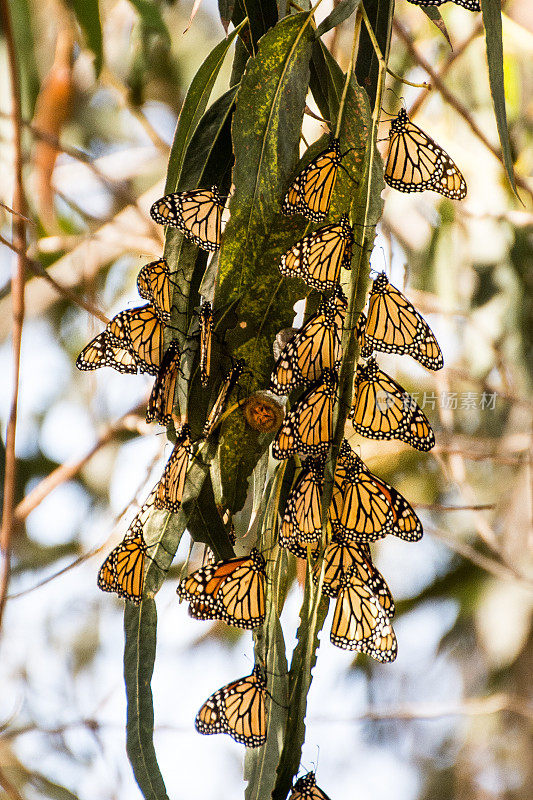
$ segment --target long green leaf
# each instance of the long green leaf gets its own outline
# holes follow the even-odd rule
[[[244,22],[225,39],[216,46],[202,64],[195,76],[189,88],[181,110],[176,129],[169,159],[165,189],[166,194],[177,190],[187,147],[198,124],[207,107],[210,95],[227,53],[235,37],[245,24]],[[195,188],[193,185],[186,188]]]
[[[437,7],[433,6],[422,6],[421,8],[431,22],[435,25],[445,38],[450,46],[451,49],[453,49],[449,34],[444,21]]]
[[[78,22],[84,34],[88,48],[93,52],[95,57],[94,64],[96,75],[99,76],[103,62],[103,42],[98,0],[68,0],[68,4],[72,7]]]
[[[341,0],[325,18],[316,29],[315,33],[315,37],[318,38],[331,29],[339,25],[351,16],[360,4],[361,0]]]
[[[124,673],[127,693],[127,752],[134,771],[135,778],[146,800],[168,800],[165,785],[158,766],[153,741],[153,730],[154,720],[152,696],[150,684],[154,666],[156,643],[157,614],[154,600],[146,599],[137,607],[127,603],[124,616],[125,634]]]
[[[372,43],[364,25],[361,30],[355,72],[356,78],[359,85],[365,88],[371,102],[375,100],[377,88],[379,63]],[[391,7],[395,0],[365,0],[364,6],[382,53],[385,54],[388,40],[388,24]]]
[[[500,0],[481,0],[481,5],[485,32],[489,79],[498,132],[501,146],[504,166],[512,189],[517,194],[506,113],[504,85],[503,50],[501,8]]]
[[[298,281],[283,280],[276,265],[281,254],[303,234],[307,225],[301,217],[287,218],[281,214],[281,199],[296,165],[300,132],[309,77],[309,62],[312,40],[308,14],[302,13],[282,20],[260,40],[258,54],[249,61],[238,92],[236,109],[232,125],[235,164],[233,172],[234,194],[230,202],[231,217],[226,227],[219,262],[219,282],[215,296],[215,310],[234,307],[240,324],[225,337],[231,352],[253,365],[253,374],[247,375],[240,383],[248,394],[267,385],[273,364],[272,343],[278,331],[292,322],[294,302],[302,295]],[[272,438],[248,428],[241,413],[234,413],[222,427],[223,440],[220,455],[220,466],[226,503],[232,512],[239,510],[244,502],[248,477]],[[238,449],[232,442],[240,442]]]

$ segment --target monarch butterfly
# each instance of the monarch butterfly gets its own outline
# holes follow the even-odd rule
[[[151,262],[143,266],[137,277],[137,286],[139,295],[153,304],[156,314],[162,323],[170,323],[172,302],[172,286],[169,275],[169,268],[166,260],[163,258],[159,260]]]
[[[427,368],[434,370],[442,369],[443,364],[442,353],[433,333],[428,325],[415,308],[399,290],[388,282],[387,275],[383,272],[373,281],[364,333],[364,340],[361,344],[361,355],[364,359],[371,355],[374,349],[383,352],[403,354],[409,354]]]
[[[200,336],[200,377],[202,386],[206,387],[208,383],[210,373],[211,353],[211,349],[213,322],[213,315],[211,303],[207,301],[202,304],[199,314]]]
[[[76,366],[79,370],[86,371],[108,366],[123,374],[127,373],[136,374],[138,370],[139,364],[134,353],[124,347],[120,347],[112,343],[109,338],[106,331],[103,331],[87,344],[77,357]]]
[[[202,249],[209,251],[216,251],[220,248],[222,214],[224,207],[224,199],[219,195],[216,185],[209,190],[203,189],[174,193],[166,195],[155,202],[150,209],[150,214],[154,221],[160,224],[176,227],[189,239]]]
[[[205,423],[202,434],[205,439],[209,436],[218,423],[230,394],[237,383],[244,370],[245,364],[244,359],[239,359],[230,370],[224,379],[218,395]]]
[[[384,179],[391,187],[403,192],[418,192],[429,189],[439,193],[450,199],[460,200],[466,196],[467,190],[465,180],[450,156],[420,128],[410,121],[405,110],[401,109],[396,118],[392,121],[389,136],[389,144]]]
[[[300,453],[318,456],[327,452],[333,438],[333,410],[336,397],[338,380],[336,374],[331,370],[324,370],[322,377],[313,383],[306,393],[302,396],[287,416],[273,443],[273,454],[278,460],[282,460],[295,453]]]
[[[166,509],[175,513],[179,510],[181,503],[188,465],[192,450],[190,440],[190,429],[188,424],[183,424],[178,433],[174,447],[166,465],[162,476],[157,486],[154,503],[155,507],[159,509]]]
[[[156,376],[162,358],[163,340],[163,326],[158,317],[154,307],[149,304],[122,311],[111,320],[106,327],[106,331],[112,344],[125,348],[133,352],[145,371]]]
[[[136,604],[141,603],[144,583],[144,567],[147,548],[144,538],[142,526],[138,521],[134,520],[128,532],[121,543],[111,551],[100,568],[98,575],[98,586],[102,591],[114,592]]]
[[[328,213],[332,194],[336,179],[337,171],[342,159],[339,140],[332,137],[330,144],[325,150],[321,152],[296,176],[285,195],[282,206],[283,213],[288,216],[298,213],[315,222],[321,222]]]
[[[270,387],[275,394],[287,394],[298,385],[308,385],[320,377],[325,369],[339,369],[342,354],[341,347],[342,330],[347,306],[347,301],[339,285],[332,296],[320,304],[317,311],[288,343],[281,352],[272,375]]]
[[[306,236],[295,244],[285,253],[281,257],[279,264],[279,269],[282,275],[290,277],[300,277],[310,286],[321,291],[332,289],[337,285],[341,267],[351,269],[351,262],[353,239],[353,232],[347,215],[343,214],[338,223],[325,226]]]
[[[394,661],[397,655],[397,641],[388,616],[384,611],[378,599],[371,590],[361,579],[356,566],[350,568],[341,576],[330,636],[331,643],[343,649],[354,650],[364,653],[381,662]]]
[[[356,568],[359,579],[369,587],[376,596],[389,618],[393,618],[395,611],[394,602],[389,588],[381,573],[373,564],[369,545],[365,543],[356,543],[348,540],[339,533],[334,533],[331,541],[326,548],[323,555],[324,571],[322,589],[325,594],[331,597],[337,597],[340,586],[340,578],[352,567]],[[322,561],[318,560],[313,569],[313,581],[317,585],[322,568]]]
[[[330,800],[330,798],[316,785],[315,772],[309,772],[297,780],[292,788],[292,792],[290,796],[289,800]]]
[[[333,478],[333,485],[331,501],[329,511],[329,518],[334,523],[339,517],[342,511],[344,482],[347,472],[348,467],[355,463],[354,455],[352,450],[346,439],[343,439],[338,455]]]
[[[467,9],[474,12],[481,10],[479,0],[453,0],[454,3]],[[439,6],[448,1],[449,0],[409,0],[409,2],[419,6]]]
[[[256,549],[252,549],[249,556],[231,559],[202,567],[194,572],[178,585],[177,594],[182,599],[190,601],[190,612],[193,617],[203,619],[220,619],[236,627],[247,629],[254,629],[263,623],[265,615],[265,559]]]
[[[211,695],[199,710],[195,720],[195,726],[198,732],[205,735],[227,733],[236,741],[248,747],[258,747],[266,742],[266,683],[259,667],[257,665],[250,675],[233,682],[223,687]]]
[[[146,414],[146,421],[150,422],[155,420],[164,425],[168,425],[172,420],[172,414],[176,381],[181,355],[177,340],[173,340],[167,349],[162,361],[149,399]]]
[[[426,417],[414,400],[403,388],[386,373],[380,370],[374,359],[369,359],[365,366],[359,364],[354,384],[354,400],[349,416],[356,431],[364,436],[373,439],[399,439],[422,451],[429,451],[435,444],[434,433]]]
[[[287,499],[279,535],[279,545],[285,547],[297,557],[307,558],[307,544],[315,545],[320,540],[322,529],[322,514],[321,497],[324,463],[322,459],[315,459],[309,458],[305,462],[298,478]],[[313,556],[317,555],[319,549],[315,547],[311,551]]]
[[[347,467],[342,487],[342,502],[340,506],[330,510],[330,518],[334,529],[339,530],[347,537],[359,541],[375,541],[389,534],[393,534],[407,541],[418,541],[424,533],[419,519],[406,499],[386,482],[382,481],[370,472],[364,463],[356,454],[352,453],[351,465]]]
[[[367,346],[366,342],[365,331],[367,319],[366,314],[361,310],[355,328],[355,335],[359,345],[360,352]]]

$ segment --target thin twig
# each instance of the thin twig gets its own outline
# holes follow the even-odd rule
[[[31,491],[25,497],[17,506],[14,513],[17,522],[21,522],[54,490],[60,485],[73,478],[98,451],[107,444],[121,431],[130,431],[144,434],[151,431],[147,424],[139,417],[139,413],[144,409],[146,403],[141,403],[106,428],[93,446],[81,457],[60,465],[48,475]]]
[[[93,304],[81,298],[69,289],[65,287],[55,280],[41,264],[25,255],[26,265],[35,275],[41,277],[51,285],[61,295],[73,303],[84,309],[94,316],[101,320],[106,325],[110,320]],[[19,255],[23,252],[0,234],[0,242]]]
[[[8,0],[0,0],[0,15],[6,47],[10,77],[14,154],[14,188],[12,206],[15,213],[12,220],[13,243],[17,250],[12,281],[12,318],[13,322],[12,343],[13,365],[12,369],[13,381],[11,404],[7,425],[5,447],[5,467],[2,526],[0,533],[1,564],[0,569],[0,631],[8,590],[11,567],[11,541],[15,525],[14,508],[16,473],[16,460],[15,447],[19,382],[21,341],[24,316],[24,294],[26,263],[25,251],[26,237],[26,209],[22,176],[23,164],[22,141],[22,117],[18,68],[9,4]]]
[[[503,165],[503,156],[501,150],[490,142],[474,120],[468,109],[447,87],[426,59],[419,53],[406,29],[396,18],[394,23],[394,30],[402,40],[410,54],[418,64],[430,77],[434,88],[438,90],[441,95],[466,122],[472,131]],[[516,184],[526,191],[533,200],[533,188],[519,175],[515,175]]]

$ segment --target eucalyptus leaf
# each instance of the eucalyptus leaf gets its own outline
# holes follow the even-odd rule
[[[103,63],[103,47],[102,30],[100,18],[98,0],[67,0],[68,4],[73,10],[77,20],[84,34],[88,48],[93,52],[95,57],[94,66],[97,78],[99,76]]]
[[[315,32],[315,37],[318,38],[331,29],[341,24],[347,19],[356,11],[360,4],[361,0],[340,0],[340,1],[318,26]]]
[[[439,30],[445,38],[450,46],[451,49],[453,49],[449,34],[444,21],[442,17],[438,8],[434,6],[421,6],[422,10],[430,20]]]
[[[504,166],[511,186],[514,192],[518,196],[516,187],[507,120],[505,101],[502,30],[501,5],[499,0],[481,0],[481,6],[485,31],[486,45],[490,87],[499,137],[501,146]]]

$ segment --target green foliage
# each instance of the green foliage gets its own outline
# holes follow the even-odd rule
[[[481,5],[485,30],[486,45],[490,87],[505,169],[512,188],[516,195],[516,187],[507,120],[505,101],[501,7],[500,0],[481,0]]]
[[[35,54],[35,46],[30,8],[28,0],[11,0],[10,4],[12,15],[12,22],[18,63],[21,88],[21,102],[23,115],[27,119],[32,119],[40,86],[40,81]]]
[[[341,0],[325,18],[316,29],[315,33],[315,37],[318,38],[331,29],[341,24],[355,12],[359,6],[361,0]]]
[[[94,64],[95,72],[97,76],[99,75],[103,64],[103,42],[98,0],[67,0],[68,4],[73,10],[77,20],[84,34],[87,46],[93,53],[95,57]]]

